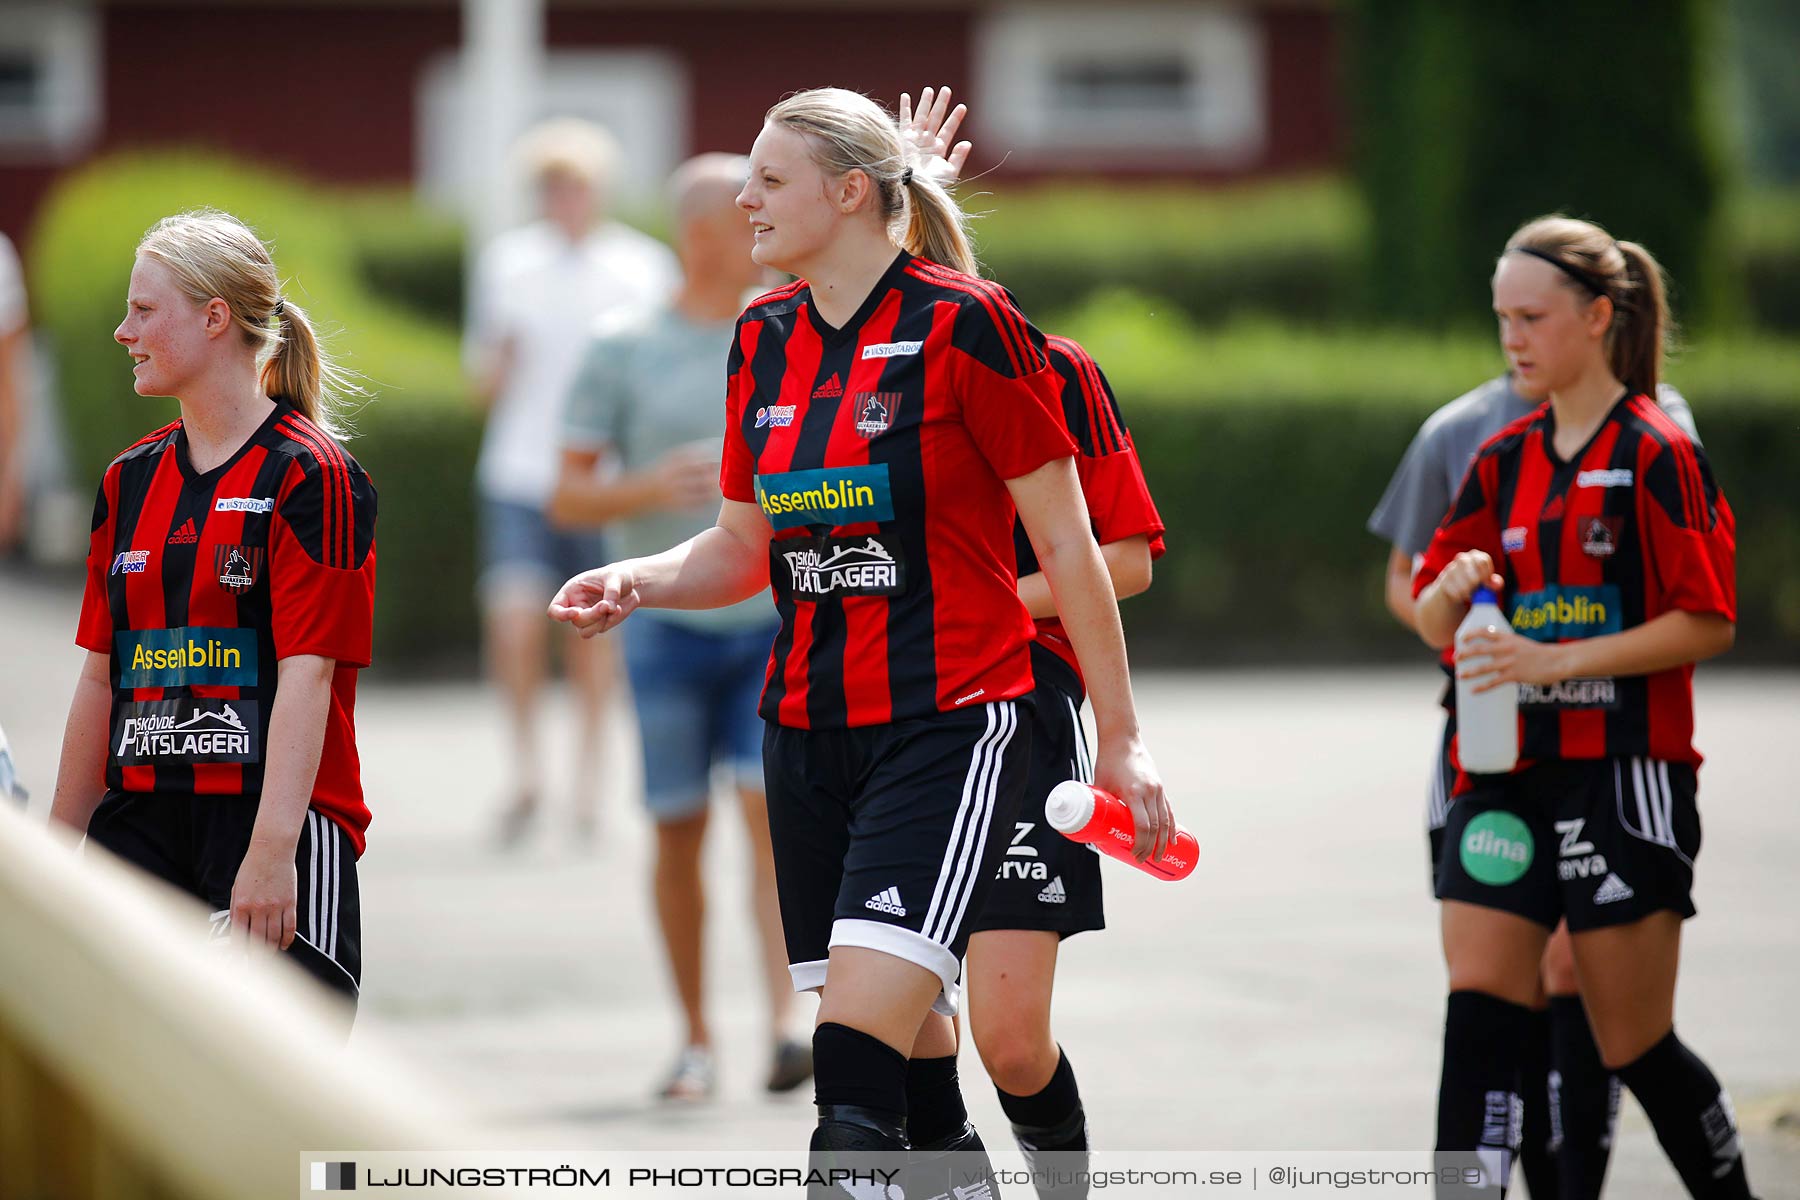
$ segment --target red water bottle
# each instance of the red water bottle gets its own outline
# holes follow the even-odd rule
[[[1133,857],[1132,848],[1135,838],[1135,824],[1128,804],[1108,792],[1077,779],[1058,784],[1046,798],[1045,811],[1048,824],[1073,841],[1090,844],[1100,851],[1142,871],[1165,880],[1180,880],[1192,873],[1197,863],[1199,848],[1195,835],[1178,826],[1161,857],[1139,862]]]

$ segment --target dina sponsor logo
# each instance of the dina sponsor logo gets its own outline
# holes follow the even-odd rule
[[[860,392],[855,395],[855,405],[857,416],[855,426],[857,433],[866,438],[872,438],[888,431],[892,426],[895,414],[901,399],[901,394],[892,392]]]
[[[894,514],[888,468],[885,463],[829,469],[795,471],[756,477],[757,502],[776,530],[808,525],[836,526],[892,520]]]
[[[144,550],[134,550],[120,553],[115,557],[110,573],[114,575],[144,573],[147,569],[149,552]]]
[[[1524,683],[1518,684],[1518,702],[1521,707],[1616,710],[1619,705],[1617,682],[1612,677],[1570,679],[1547,685]]]
[[[1580,488],[1602,488],[1631,487],[1634,483],[1634,472],[1630,469],[1583,470],[1576,476],[1576,485]]]
[[[175,699],[132,703],[122,706],[113,739],[114,756],[121,765],[172,763],[246,763],[260,761],[260,752],[256,702],[247,700]]]
[[[923,345],[922,340],[870,344],[862,349],[861,360],[883,359],[919,355]]]
[[[1519,817],[1501,810],[1491,810],[1476,815],[1465,828],[1459,846],[1460,861],[1466,873],[1477,882],[1493,886],[1505,886],[1523,878],[1534,858],[1534,842],[1530,830]]]
[[[823,537],[794,550],[778,550],[789,567],[792,590],[797,596],[813,599],[855,596],[889,596],[901,593],[905,585],[904,563],[875,536],[860,539]]]
[[[222,544],[214,548],[214,563],[220,586],[236,594],[246,593],[254,587],[260,575],[264,557],[263,547],[229,544]]]
[[[254,687],[258,677],[258,644],[254,631],[241,629],[180,627],[171,629],[125,630],[115,634],[115,656],[120,669],[121,687],[176,687],[198,685]]]
[[[267,514],[274,510],[275,502],[272,497],[257,498],[253,497],[222,497],[215,500],[214,512],[233,512]]]
[[[1524,550],[1527,542],[1528,529],[1524,526],[1507,527],[1502,533],[1502,548],[1505,553],[1519,553]]]
[[[797,405],[772,405],[758,408],[755,415],[755,428],[771,427],[784,428],[792,425],[796,411]]]
[[[1617,632],[1622,628],[1620,589],[1611,584],[1594,587],[1551,587],[1517,595],[1513,598],[1510,619],[1511,627],[1523,636],[1542,642],[1579,639]]]
[[[1581,547],[1584,553],[1591,557],[1600,558],[1610,557],[1616,552],[1623,529],[1623,518],[1619,516],[1596,516],[1585,519],[1581,525]]]

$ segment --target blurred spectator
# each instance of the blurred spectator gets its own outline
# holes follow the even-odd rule
[[[556,519],[611,524],[616,556],[653,554],[714,526],[721,503],[718,475],[723,421],[722,376],[740,306],[764,273],[751,259],[752,229],[734,202],[746,176],[746,159],[707,153],[681,166],[671,182],[683,283],[671,302],[622,316],[590,344],[569,400],[561,472],[550,510]],[[643,737],[645,794],[657,831],[654,892],[663,940],[686,1025],[686,1043],[660,1093],[665,1100],[694,1101],[712,1094],[716,1080],[711,1039],[703,1004],[702,926],[705,902],[700,860],[714,765],[729,771],[736,786],[754,860],[752,906],[759,935],[772,1050],[769,1090],[788,1091],[810,1076],[811,1048],[787,1033],[794,1005],[775,887],[762,775],[762,724],[757,707],[778,618],[766,593],[724,609],[643,611],[624,636],[626,662]],[[620,471],[605,479],[593,467],[607,453],[619,457]]]
[[[615,309],[644,308],[664,299],[678,274],[673,255],[655,239],[604,216],[607,187],[617,156],[615,141],[602,128],[578,120],[558,119],[532,130],[521,143],[522,159],[536,189],[541,219],[500,236],[480,255],[472,284],[465,359],[479,400],[491,408],[477,471],[481,543],[480,590],[488,671],[503,693],[511,737],[513,773],[500,831],[503,844],[517,840],[535,815],[544,789],[535,703],[544,678],[551,627],[543,601],[565,578],[610,559],[597,532],[553,529],[545,510],[556,480],[558,416],[581,351],[598,318]],[[579,719],[572,790],[578,831],[591,838],[596,821],[599,754],[607,705],[618,673],[612,644],[558,632]]]
[[[11,242],[0,233],[0,558],[24,540],[26,491],[25,410],[26,405],[24,367],[28,352],[28,316],[22,267]]]

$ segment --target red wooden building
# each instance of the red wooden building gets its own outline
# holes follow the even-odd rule
[[[948,80],[971,102],[979,170],[994,167],[996,180],[1065,174],[1227,179],[1332,167],[1345,144],[1337,75],[1338,8],[1326,0],[1241,0],[1231,3],[1130,0],[1084,5],[1013,0],[547,0],[542,107],[604,119],[623,138],[630,167],[625,190],[643,193],[681,157],[705,149],[747,149],[766,107],[788,91],[821,84],[847,85],[890,100],[902,90]],[[0,229],[21,241],[54,177],[95,155],[123,148],[206,145],[342,182],[416,183],[429,195],[451,200],[457,190],[462,20],[459,0],[294,0],[247,3],[126,0],[0,0]]]

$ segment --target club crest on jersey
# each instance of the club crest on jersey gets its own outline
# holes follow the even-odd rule
[[[1581,528],[1581,546],[1584,553],[1591,557],[1600,558],[1610,557],[1616,552],[1623,525],[1623,518],[1619,516],[1595,516],[1584,521]]]
[[[262,547],[230,544],[222,544],[214,548],[214,564],[220,586],[235,594],[244,594],[254,587],[262,570],[264,551]]]
[[[891,426],[901,397],[900,393],[884,392],[860,392],[854,397],[857,415],[855,427],[857,432],[866,438],[872,438],[886,432]]]
[[[146,572],[149,552],[145,550],[133,550],[120,553],[116,556],[110,573],[115,575],[121,573],[132,574]]]
[[[1527,528],[1523,526],[1507,527],[1502,533],[1502,548],[1505,553],[1520,553],[1525,549],[1528,532]]]
[[[757,408],[755,424],[756,428],[773,427],[782,428],[790,426],[793,422],[797,405],[774,405]]]

